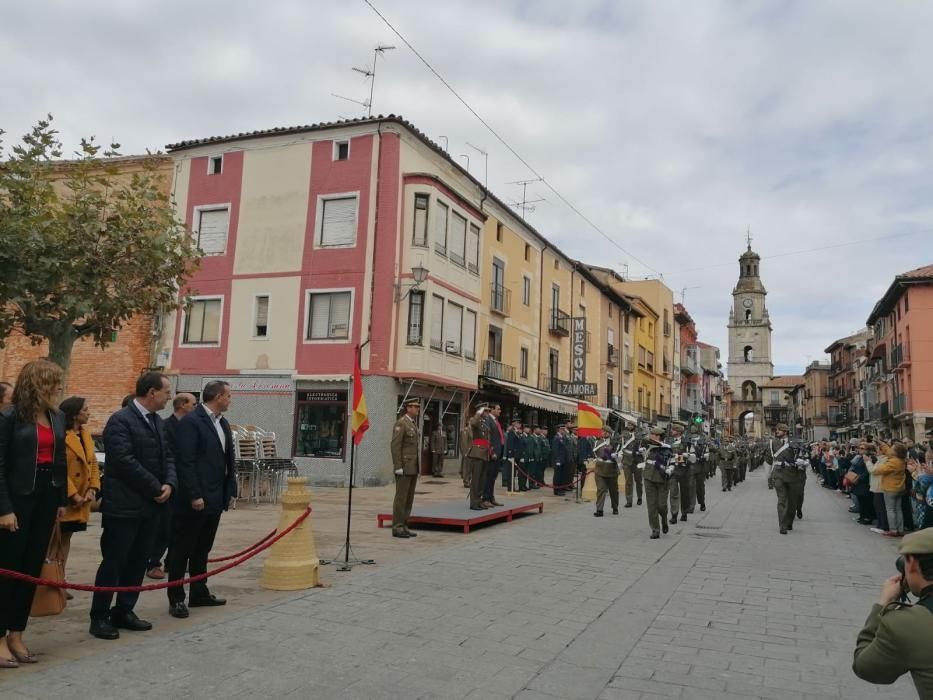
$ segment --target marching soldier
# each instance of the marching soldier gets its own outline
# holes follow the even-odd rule
[[[720,455],[719,449],[720,447],[718,440],[711,440],[708,445],[707,456],[707,478],[709,479],[714,478],[719,461]]]
[[[432,457],[432,476],[437,477],[443,476],[444,459],[447,451],[447,440],[442,423],[439,420],[436,428],[432,433],[430,442]]]
[[[491,445],[489,437],[489,425],[486,420],[485,414],[488,408],[488,403],[479,403],[475,415],[469,420],[470,439],[465,461],[470,477],[470,491],[469,498],[471,510],[482,510],[487,508],[483,504],[483,492],[485,484],[486,470],[491,454]]]
[[[731,438],[726,438],[723,446],[719,452],[719,458],[722,475],[722,492],[731,491],[734,484],[734,480],[736,476],[737,463],[738,455],[736,447]]]
[[[607,493],[609,494],[613,514],[619,514],[619,499],[618,484],[619,468],[613,456],[610,434],[604,429],[602,438],[596,442],[594,449],[594,472],[597,489],[596,509],[594,513],[594,517],[603,517],[603,509]]]
[[[674,470],[671,482],[672,516],[672,524],[676,521],[677,507],[674,503],[675,498],[679,506],[681,521],[687,521],[688,510],[690,510],[692,497],[690,469],[691,447],[689,443],[683,436],[683,426],[676,423],[671,426],[672,433],[670,441],[674,457]]]
[[[649,522],[651,530],[651,540],[660,538],[659,525],[659,517],[661,530],[666,534],[669,530],[667,519],[667,507],[669,495],[669,486],[672,470],[670,466],[671,454],[670,446],[662,441],[663,430],[656,426],[651,428],[646,448],[645,462],[638,467],[645,469],[643,474]]]
[[[625,493],[626,501],[625,508],[632,508],[633,490],[637,495],[637,505],[641,505],[643,501],[643,470],[637,467],[641,460],[641,441],[633,430],[631,433],[623,436],[619,450],[616,454],[617,462],[620,462],[625,478]]]
[[[420,411],[420,399],[408,399],[403,404],[405,412],[397,421],[394,427],[391,442],[391,451],[396,481],[396,489],[393,508],[392,537],[410,538],[418,536],[409,531],[407,524],[412,509],[416,484],[418,476],[418,457],[420,441],[418,437],[417,417]]]
[[[770,440],[769,447],[771,467],[768,479],[770,488],[774,488],[777,493],[777,505],[780,533],[784,534],[793,529],[794,517],[802,507],[803,493],[808,462],[798,456],[796,448],[792,446],[787,437],[787,426],[779,423],[775,428],[775,437]]]

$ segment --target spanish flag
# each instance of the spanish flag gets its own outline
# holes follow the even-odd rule
[[[578,402],[577,429],[577,435],[581,437],[601,437],[603,429],[603,422],[599,413],[596,408],[588,404],[582,402]]]
[[[353,382],[353,409],[351,426],[352,428],[353,444],[359,445],[366,431],[369,427],[368,414],[361,376],[360,357],[359,349],[357,349],[354,369]]]

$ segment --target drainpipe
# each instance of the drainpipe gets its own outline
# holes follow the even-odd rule
[[[370,342],[372,335],[372,322],[374,314],[375,287],[376,277],[375,269],[377,249],[378,209],[379,209],[379,194],[381,182],[381,128],[383,121],[381,120],[377,122],[377,152],[376,169],[377,173],[375,193],[374,192],[375,203],[372,229],[373,233],[371,265],[372,275],[371,274],[370,307],[366,341],[360,345]]]
[[[544,352],[544,339],[549,331],[543,327],[544,313],[544,303],[543,301],[545,292],[543,272],[544,266],[544,254],[549,249],[546,242],[539,256],[539,283],[540,287],[539,302],[539,328],[541,332],[541,340],[539,341],[538,368],[539,380],[540,380],[542,357],[549,357],[549,355],[545,356]],[[536,383],[535,387],[539,388]]]

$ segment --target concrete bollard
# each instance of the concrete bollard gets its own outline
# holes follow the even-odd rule
[[[274,590],[299,590],[319,586],[319,561],[316,552],[311,525],[310,514],[298,527],[273,545],[264,563],[261,584],[264,588]],[[281,498],[282,510],[278,526],[279,533],[290,526],[304,511],[310,505],[310,493],[306,487],[308,482],[305,477],[289,477],[287,490]]]

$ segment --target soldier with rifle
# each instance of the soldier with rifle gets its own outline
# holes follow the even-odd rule
[[[648,439],[645,444],[645,461],[638,466],[644,470],[643,474],[648,513],[649,525],[651,529],[650,539],[656,539],[660,537],[659,526],[664,533],[668,533],[667,508],[669,493],[669,486],[673,469],[671,448],[663,439],[664,432],[660,427],[654,426],[650,430]]]
[[[771,465],[768,477],[769,488],[773,488],[777,493],[777,507],[780,533],[784,534],[793,529],[794,516],[802,509],[803,493],[806,477],[806,470],[809,464],[803,453],[807,448],[801,443],[789,440],[787,436],[787,426],[779,423],[775,428],[775,437],[770,440],[769,449]]]
[[[684,438],[682,425],[674,422],[671,426],[671,435],[668,441],[672,448],[674,469],[671,483],[672,515],[671,524],[676,523],[679,504],[680,520],[686,521],[692,498],[691,459],[695,461],[695,457],[691,452],[692,445]],[[676,497],[677,504],[673,503]]]
[[[642,444],[645,437],[637,431],[637,426],[633,426],[630,432],[623,433],[620,438],[618,447],[615,452],[615,458],[622,470],[625,480],[625,508],[632,508],[633,491],[637,494],[637,504],[641,505],[643,501],[643,470],[638,467],[642,459]]]
[[[689,513],[694,513],[695,505],[699,503],[701,512],[706,510],[705,497],[705,485],[707,470],[707,444],[704,436],[700,435],[694,438],[692,449],[692,461],[689,469],[691,484]]]

